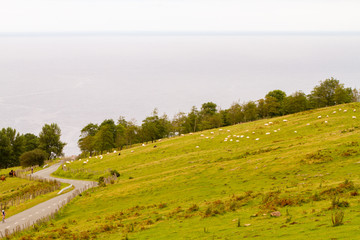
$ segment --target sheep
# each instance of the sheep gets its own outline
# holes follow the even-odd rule
[[[116,153],[117,151],[115,149],[113,153]]]
[[[70,164],[70,161],[66,161],[67,164]]]
[[[204,134],[199,135],[202,137],[204,137]]]
[[[283,122],[287,122],[289,120],[284,119]]]
[[[224,138],[224,142],[227,142],[229,140],[225,139]]]
[[[307,123],[306,126],[309,126],[310,124],[311,123]]]
[[[199,148],[199,146],[196,146],[196,148]]]
[[[257,141],[260,139],[258,138],[254,139]]]
[[[353,112],[356,112],[356,109],[354,109]]]
[[[275,134],[277,131],[278,130],[274,130]]]
[[[270,124],[266,123],[263,125],[267,126]]]
[[[245,135],[241,135],[240,138],[243,138],[244,136]]]
[[[297,131],[294,131],[294,133],[297,133]]]
[[[230,132],[230,130],[227,130],[227,132]]]
[[[321,116],[316,117],[319,119],[321,119]]]
[[[211,134],[214,134],[214,132],[211,132]]]
[[[324,121],[325,124],[329,123],[327,122],[329,121]]]
[[[255,132],[252,132],[252,134],[255,134]]]
[[[336,114],[336,111],[333,111],[333,114]]]
[[[271,124],[273,124],[273,122],[269,122],[269,126]]]
[[[133,153],[135,151],[133,150],[130,152]]]
[[[270,132],[267,132],[266,135],[270,135]]]
[[[181,136],[186,136],[183,134],[181,134]]]
[[[234,141],[232,140],[234,139],[230,139],[230,142]]]
[[[346,108],[344,111],[345,112],[347,112]]]
[[[143,144],[141,145],[144,147],[147,145]]]
[[[239,142],[239,140],[236,140],[236,142]]]
[[[249,139],[251,137],[247,136],[246,138]]]
[[[209,137],[206,137],[207,140]]]
[[[219,131],[223,131],[223,129],[219,129]]]
[[[83,164],[87,164],[86,160],[85,162],[84,160]]]
[[[356,119],[356,116],[352,116],[353,119]]]

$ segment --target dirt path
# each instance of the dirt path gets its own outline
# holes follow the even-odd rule
[[[0,222],[0,238],[15,231],[19,231],[32,225],[38,221],[52,214],[57,212],[60,208],[66,204],[74,197],[79,194],[83,191],[89,188],[96,186],[96,182],[56,178],[50,177],[50,174],[55,171],[60,166],[60,162],[50,167],[32,174],[44,178],[55,179],[61,182],[71,184],[76,188],[71,191],[53,198],[45,202],[39,204],[33,207],[6,219],[5,223]]]

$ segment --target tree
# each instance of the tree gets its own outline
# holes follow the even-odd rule
[[[10,141],[7,135],[2,132],[4,131],[0,131],[0,168],[7,168],[11,166],[12,166],[10,160],[12,153],[12,149]]]
[[[266,117],[273,117],[283,115],[283,104],[284,100],[286,97],[286,93],[281,90],[272,90],[274,91],[270,91],[265,97],[265,101]]]
[[[200,119],[199,112],[195,106],[193,106],[190,113],[188,114],[186,119],[185,124],[186,133],[193,132],[195,132],[199,130],[199,121]]]
[[[39,137],[36,136],[36,135],[29,133],[28,133],[24,135],[24,150],[25,152],[33,150],[39,147]]]
[[[258,117],[257,111],[257,107],[255,103],[256,102],[250,101],[246,103],[245,103],[242,108],[243,108],[244,116],[244,120],[247,121],[253,121],[257,119]]]
[[[153,142],[158,139],[168,136],[170,131],[171,124],[166,115],[163,115],[163,117],[159,118],[158,113],[156,108],[153,112],[152,116],[146,118],[143,122],[141,127],[142,127],[143,136],[145,141],[151,141]]]
[[[20,155],[24,152],[24,139],[23,135],[20,135],[16,130],[9,127],[7,129],[3,128],[2,131],[8,138],[10,141],[10,145],[12,150],[10,156],[9,155],[9,160],[10,166],[19,166],[20,164],[19,159]]]
[[[284,113],[286,114],[290,114],[299,112],[307,110],[309,107],[308,101],[306,96],[304,92],[299,91],[287,97],[286,98],[284,101]]]
[[[42,130],[39,135],[39,148],[43,150],[47,153],[49,158],[53,158],[58,157],[63,155],[63,148],[67,144],[60,141],[61,133],[61,131],[59,127],[56,123],[49,124],[51,125],[45,124],[42,129]]]
[[[20,162],[22,167],[27,167],[37,165],[41,166],[42,165],[43,165],[48,156],[47,153],[42,150],[38,149],[37,149],[23,153],[20,157]]]
[[[114,132],[111,125],[109,124],[105,124],[101,126],[98,132],[96,134],[94,138],[95,138],[95,150],[100,151],[98,152],[109,151],[115,147],[114,138]]]
[[[309,96],[309,100],[313,108],[317,108],[336,105],[337,104],[348,103],[354,100],[353,91],[351,88],[345,88],[343,84],[340,84],[339,80],[332,78],[320,82],[320,85],[316,85]]]

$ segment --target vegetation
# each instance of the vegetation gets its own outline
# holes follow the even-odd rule
[[[39,149],[37,149],[23,153],[20,157],[20,163],[22,167],[28,167],[37,165],[39,166],[43,165],[48,155],[43,151]]]
[[[228,109],[223,110],[219,109],[215,103],[211,102],[203,103],[199,111],[194,105],[188,114],[181,112],[176,115],[171,121],[166,114],[160,117],[156,108],[153,112],[151,116],[146,117],[142,122],[141,126],[137,126],[134,122],[127,122],[124,117],[120,117],[116,124],[112,119],[105,120],[99,125],[90,123],[82,129],[80,138],[78,144],[82,152],[81,157],[91,156],[108,152],[115,148],[119,150],[137,143],[150,142],[154,142],[160,139],[173,136],[227,126],[262,119],[270,118],[328,106],[359,101],[359,95],[357,89],[346,88],[338,80],[331,78],[321,82],[318,86],[315,86],[312,92],[308,95],[300,91],[298,91],[288,96],[282,90],[273,90],[266,94],[265,98],[254,101],[250,101],[243,104],[235,103]]]
[[[56,172],[57,176],[98,180],[101,176],[103,186],[85,192],[70,203],[50,222],[15,236],[14,239],[154,239],[208,239],[326,239],[330,236],[335,239],[356,239],[360,221],[358,217],[359,209],[359,165],[360,147],[359,135],[360,103],[351,103],[278,117],[263,120],[173,137],[144,145],[136,145],[132,148],[106,154],[94,156],[70,163]],[[111,169],[115,169],[121,174],[116,180],[105,183],[105,179],[109,177]]]
[[[20,156],[25,153],[30,152],[30,153],[26,155],[26,161],[29,160],[29,157],[33,158],[36,156],[33,154],[39,155],[41,150],[46,152],[46,159],[51,158],[62,156],[63,147],[66,145],[60,141],[61,131],[57,124],[50,124],[52,125],[45,124],[40,134],[40,137],[30,133],[22,134],[18,133],[15,129],[9,128],[3,128],[0,132],[0,169],[4,169],[16,166],[20,166]],[[24,162],[26,166],[30,166],[28,164]],[[32,151],[36,149],[39,150]],[[41,159],[35,160],[37,161]]]

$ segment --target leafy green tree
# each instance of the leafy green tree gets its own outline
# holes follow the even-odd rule
[[[266,118],[268,116],[265,100],[263,99],[259,99],[258,102],[257,106],[257,110],[259,118]]]
[[[158,113],[156,108],[153,112],[152,116],[146,118],[143,122],[141,128],[142,126],[142,132],[146,141],[151,141],[153,142],[158,139],[168,136],[171,124],[166,115],[162,116],[164,117],[159,118]]]
[[[171,123],[172,124],[172,128],[174,131],[175,132],[180,135],[181,134],[186,133],[186,127],[185,127],[187,115],[183,112],[178,112],[174,117]]]
[[[16,130],[9,127],[10,128],[2,129],[2,132],[7,136],[10,141],[11,149],[12,147],[12,152],[10,156],[9,155],[9,160],[11,164],[11,166],[19,166],[20,164],[19,159],[20,155],[24,152],[24,137],[18,133],[17,132]]]
[[[304,92],[299,91],[287,97],[286,98],[284,101],[284,113],[286,114],[290,114],[299,112],[304,111],[309,109],[309,105],[308,100]]]
[[[284,100],[286,97],[286,93],[281,90],[272,90],[274,91],[270,91],[265,97],[265,105],[266,117],[273,117],[283,115],[283,104]]]
[[[257,110],[257,106],[255,102],[251,101],[245,103],[242,108],[243,108],[244,116],[244,120],[247,121],[252,121],[257,120],[258,116]]]
[[[6,168],[13,166],[10,160],[12,155],[12,149],[10,140],[6,134],[2,131],[0,131],[0,167],[1,169]]]
[[[28,133],[24,135],[24,151],[27,152],[35,149],[39,147],[39,137],[36,136],[36,135],[29,133]]]
[[[39,135],[39,148],[43,150],[47,153],[49,158],[55,158],[63,155],[63,149],[66,144],[60,141],[61,133],[61,131],[59,127],[56,123],[51,123],[53,124],[45,124],[42,129],[42,130]]]
[[[310,103],[313,108],[317,108],[336,105],[337,104],[348,103],[352,101],[354,97],[353,94],[353,90],[350,88],[345,88],[343,84],[340,83],[338,79],[331,78],[320,82],[320,85],[316,85],[309,96]]]
[[[94,137],[95,139],[94,145],[96,150],[100,152],[113,150],[112,149],[115,147],[114,138],[114,131],[112,128],[111,124],[105,124],[101,126],[99,130]]]
[[[199,123],[200,119],[199,112],[195,106],[193,106],[190,113],[187,116],[184,127],[186,129],[186,133],[194,132],[199,131]]]
[[[26,167],[38,165],[40,166],[44,164],[44,163],[47,158],[48,154],[42,150],[40,149],[34,149],[34,150],[23,153],[20,157],[20,162],[22,167]]]

